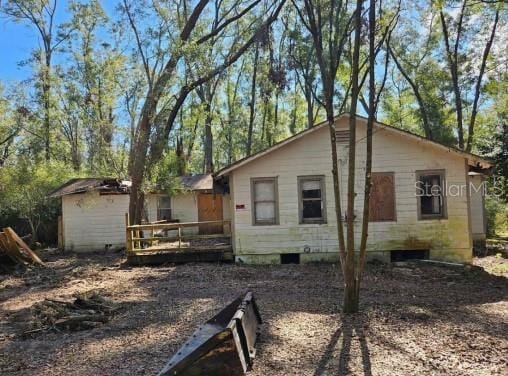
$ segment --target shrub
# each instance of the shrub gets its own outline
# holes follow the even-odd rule
[[[4,226],[12,226],[23,235],[28,230],[32,235],[32,241],[40,240],[45,241],[54,240],[56,233],[56,227],[57,219],[61,209],[59,200],[47,198],[48,193],[69,179],[73,173],[72,169],[65,164],[57,162],[43,163],[36,163],[20,160],[14,165],[10,165],[0,169],[0,222]]]

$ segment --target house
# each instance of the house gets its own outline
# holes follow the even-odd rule
[[[146,222],[177,221],[182,223],[182,233],[192,238],[194,234],[223,233],[224,227],[208,228],[194,223],[208,221],[228,221],[228,236],[236,262],[249,263],[328,262],[338,261],[338,246],[332,174],[331,149],[328,125],[323,123],[295,135],[265,150],[236,162],[211,175],[196,175],[180,177],[183,189],[169,196],[161,191],[146,194]],[[484,177],[493,166],[489,160],[421,137],[412,133],[380,123],[375,123],[373,134],[373,171],[368,244],[368,258],[385,261],[418,258],[452,261],[470,261],[474,243],[480,244],[485,241],[486,231],[484,204]],[[50,197],[62,197],[61,243],[65,249],[87,250],[123,247],[126,243],[126,217],[129,201],[129,182],[106,179],[73,179],[52,193]],[[358,246],[362,219],[366,138],[366,118],[357,117],[355,232]],[[349,116],[345,114],[336,118],[340,197],[342,207],[346,209],[348,168]],[[173,251],[157,241],[158,250]],[[139,248],[144,251],[143,241],[137,240]]]
[[[49,194],[53,198],[62,197],[62,214],[59,226],[59,242],[61,247],[67,250],[82,251],[100,250],[125,247],[126,237],[126,215],[129,205],[129,192],[130,182],[107,178],[80,178],[71,180]],[[145,217],[147,222],[165,221],[186,222],[193,222],[215,220],[221,220],[230,213],[227,199],[223,201],[223,194],[212,191],[213,185],[213,177],[209,175],[192,175],[180,177],[182,188],[170,196],[163,192],[151,192],[146,195],[145,209]],[[189,232],[198,231],[190,227]]]
[[[490,161],[475,155],[431,141],[403,130],[375,122],[373,137],[373,179],[368,244],[368,258],[386,261],[410,258],[427,258],[450,261],[468,261],[472,258],[473,241],[485,239],[483,176],[493,166]],[[224,168],[215,174],[215,183],[230,193],[230,211],[233,250],[237,261],[248,263],[270,263],[338,261],[338,245],[333,186],[330,137],[327,124],[321,124],[287,139],[267,149]],[[366,144],[366,118],[357,117],[355,229],[357,246],[359,242],[362,217]],[[339,169],[339,181],[342,209],[347,207],[349,116],[345,114],[336,118],[336,129]]]

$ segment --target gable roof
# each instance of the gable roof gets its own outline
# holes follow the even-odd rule
[[[426,138],[406,130],[394,127],[390,125],[375,121],[373,126],[408,137],[420,142],[423,141],[430,146],[465,157],[470,165],[475,166],[479,166],[486,169],[493,167],[494,163],[489,159],[470,153],[464,151],[457,148],[440,143]],[[239,160],[221,169],[214,174],[215,177],[220,177],[226,175],[230,172],[248,163],[299,139],[322,128],[327,126],[327,122],[323,121],[310,128],[296,134],[277,143],[266,149],[252,155]],[[344,113],[335,117],[335,121],[345,117],[349,118],[349,113]],[[356,119],[367,123],[367,118],[356,114]]]

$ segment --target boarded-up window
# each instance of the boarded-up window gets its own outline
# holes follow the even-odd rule
[[[325,199],[324,176],[304,176],[298,178],[299,192],[299,201],[300,223],[326,223]]]
[[[437,219],[446,217],[446,203],[444,191],[444,170],[434,170],[430,171],[418,171],[416,174],[416,182],[418,205],[418,215],[419,219]]]
[[[253,224],[264,225],[270,225],[277,224],[278,220],[277,189],[277,178],[256,178],[252,180],[252,190]]]
[[[157,205],[157,220],[171,220],[171,201],[170,196],[164,195],[162,196],[158,196]]]
[[[396,221],[395,191],[394,178],[394,173],[372,173],[372,182],[369,209],[369,221]]]

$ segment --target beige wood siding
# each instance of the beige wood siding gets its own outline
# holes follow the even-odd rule
[[[62,197],[62,217],[64,236],[64,246],[66,250],[83,251],[104,250],[109,243],[113,247],[121,247],[125,246],[125,214],[128,210],[129,199],[129,195],[125,194],[117,195],[100,195],[96,192],[91,193],[71,195]]]
[[[480,239],[478,240],[485,239],[486,235],[486,226],[484,206],[483,181],[484,181],[483,177],[479,175],[474,176],[470,176],[471,198],[471,213],[472,233],[475,240]]]
[[[223,197],[223,219],[226,220],[231,220],[232,216],[231,205],[231,196],[228,194],[224,194]]]
[[[327,128],[322,128],[233,171],[230,177],[235,230],[234,235],[236,255],[270,255],[288,252],[317,254],[337,252],[337,239],[333,200],[333,186],[331,170],[329,132]],[[377,128],[373,138],[373,172],[393,172],[395,181],[396,211],[397,222],[370,222],[369,251],[416,249],[431,249],[431,257],[451,260],[470,259],[471,253],[468,224],[468,214],[467,195],[446,196],[448,219],[418,220],[415,180],[415,171],[444,169],[448,186],[466,187],[466,179],[463,157],[430,146],[423,141],[419,141]],[[325,174],[327,224],[298,224],[298,191],[297,176]],[[279,195],[279,226],[252,226],[250,187],[250,178],[277,176]],[[363,202],[363,189],[365,157],[365,129],[363,123],[359,121],[357,134],[356,183],[356,232],[358,245]],[[341,200],[344,209],[346,204],[347,170],[347,147],[340,143],[338,147],[340,172]],[[337,128],[346,129],[346,119],[342,118]],[[245,205],[245,209],[236,210],[234,205]]]
[[[85,251],[104,250],[110,244],[113,248],[125,246],[125,215],[128,211],[129,201],[129,195],[125,194],[119,195],[99,195],[96,191],[91,193],[62,196],[62,218],[64,238],[64,248],[68,250]],[[183,222],[194,222],[198,221],[197,200],[195,193],[187,193],[172,197],[171,202],[173,216]],[[147,194],[146,207],[149,221],[155,221],[157,217],[157,194]],[[185,229],[183,233],[198,233],[198,227]]]
[[[198,220],[197,193],[193,192],[189,192],[187,193],[176,194],[171,197],[171,212],[172,218],[180,221],[181,222],[197,222]],[[148,214],[149,221],[152,222],[157,220],[157,199],[160,194],[149,194],[147,198]],[[198,232],[198,227],[194,228],[187,228],[183,230],[183,233],[188,234],[194,234]]]

